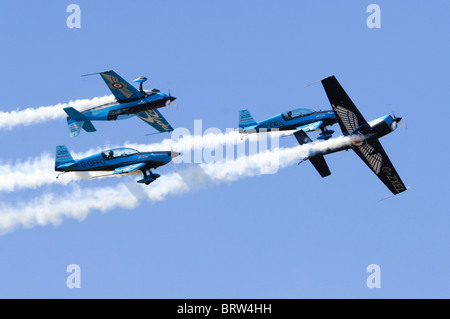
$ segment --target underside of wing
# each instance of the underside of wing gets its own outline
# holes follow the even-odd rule
[[[150,110],[148,110],[137,114],[135,115],[147,123],[160,132],[170,132],[174,130],[171,126],[158,110],[154,109]]]
[[[379,141],[374,141],[353,149],[358,156],[366,163],[379,178],[391,191],[394,195],[404,191],[407,189],[395,169]]]
[[[354,131],[360,126],[367,123],[366,121],[357,108],[335,77],[332,76],[322,80],[322,83],[334,112],[344,135],[349,135]]]
[[[100,74],[110,90],[117,100],[119,102],[126,102],[132,100],[134,100],[145,97],[143,93],[142,93],[116,73],[117,72],[111,71],[101,72]]]
[[[116,168],[113,173],[114,174],[124,174],[132,172],[141,168],[145,166],[147,164],[143,163],[138,163],[134,164],[122,167]]]
[[[313,132],[320,128],[323,123],[323,121],[318,121],[305,125],[297,127],[295,128],[298,130],[302,130],[307,133],[309,132]]]

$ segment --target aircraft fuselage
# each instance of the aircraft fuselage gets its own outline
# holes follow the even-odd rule
[[[167,105],[167,101],[170,101],[170,97],[163,93],[156,93],[134,101],[123,103],[111,103],[93,108],[82,112],[83,115],[87,116],[89,120],[99,121],[120,120],[129,118],[137,114],[148,110],[155,109],[163,107]]]
[[[146,163],[144,168],[146,170],[159,167],[168,164],[172,159],[170,151],[162,151],[160,152],[146,152],[131,154],[113,158],[109,158],[107,152],[97,154],[81,159],[77,160],[69,166],[62,167],[60,166],[55,167],[56,171],[66,172],[73,171],[114,171],[116,168],[123,167],[137,163]]]
[[[329,125],[332,125],[337,122],[336,117],[333,111],[319,111],[293,119],[286,118],[283,114],[279,114],[275,116],[265,120],[257,123],[257,125],[247,127],[242,130],[244,132],[249,132],[247,133],[265,131],[269,132],[273,130],[282,131],[296,130],[298,127],[321,121],[324,123],[320,127],[325,127]]]

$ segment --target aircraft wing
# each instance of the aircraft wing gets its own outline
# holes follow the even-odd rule
[[[119,103],[120,102],[127,102],[127,101],[141,98],[145,95],[138,90],[132,85],[126,81],[114,71],[107,71],[105,72],[99,73]]]
[[[353,149],[358,156],[366,163],[379,178],[391,191],[395,195],[402,192],[408,190],[404,184],[395,169],[383,148],[380,142],[376,140]]]
[[[350,134],[354,131],[360,126],[367,123],[367,122],[356,107],[355,105],[334,76],[331,76],[327,78],[322,80],[322,83],[327,95],[334,112],[335,112],[336,116],[340,119],[339,124],[344,135],[346,136]]]
[[[297,127],[295,128],[298,130],[302,130],[307,133],[307,132],[311,132],[315,131],[320,128],[323,123],[323,121],[318,121],[309,124]]]
[[[135,115],[137,116],[144,121],[160,132],[169,132],[174,130],[171,126],[158,110],[154,109],[150,110],[149,110],[141,112]]]
[[[136,170],[141,168],[147,164],[144,163],[136,163],[134,164],[122,167],[116,168],[113,173],[114,174],[124,174],[129,173]]]

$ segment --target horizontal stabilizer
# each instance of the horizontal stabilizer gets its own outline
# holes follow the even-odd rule
[[[67,107],[63,109],[71,119],[77,121],[81,121],[88,120],[88,117],[83,114],[72,107]]]
[[[310,161],[322,177],[325,177],[331,175],[331,173],[327,164],[325,160],[323,155],[319,154],[309,158]]]
[[[77,137],[79,134],[82,127],[85,131],[90,132],[95,132],[96,130],[95,128],[87,116],[78,111],[72,107],[68,107],[63,109],[67,114],[69,117],[67,121],[68,123],[71,138],[72,137]]]
[[[322,154],[312,156],[308,158],[313,165],[322,177],[325,177],[331,175],[331,173],[327,164]],[[301,130],[296,132],[295,131],[294,135],[301,146],[302,145],[307,144],[313,142],[303,130]]]
[[[92,121],[87,120],[85,121],[84,122],[82,128],[87,132],[95,132],[96,130],[92,123],[90,122]]]
[[[82,128],[86,131],[89,132],[95,132],[96,130],[92,123],[88,120],[74,121],[76,120],[69,119],[68,122],[69,129],[70,133],[70,137],[77,137],[79,134]]]
[[[296,138],[299,144],[302,145],[309,143],[313,142],[312,141],[308,136],[303,130],[300,130],[296,132],[295,131],[294,135]]]

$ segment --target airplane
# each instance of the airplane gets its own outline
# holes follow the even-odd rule
[[[348,145],[344,145],[322,151],[316,152],[302,160],[299,164],[304,161],[309,160],[323,178],[331,174],[323,155],[334,153],[343,150],[353,149],[355,152],[389,189],[395,195],[408,190],[405,186],[391,162],[379,141],[380,138],[394,131],[397,127],[402,118],[390,115],[386,115],[370,122],[366,121],[342,87],[333,75],[321,81],[333,109],[336,115],[337,120],[344,136],[350,136],[351,141]],[[293,133],[300,145],[313,142],[302,130]]]
[[[327,126],[335,124],[337,122],[336,117],[333,111],[315,111],[311,109],[301,108],[282,113],[260,122],[256,122],[248,110],[239,110],[239,133],[250,133],[269,132],[275,129],[278,131],[298,130],[302,130],[305,132],[313,132],[321,129],[318,139],[328,140],[335,131],[327,129]]]
[[[152,173],[151,169],[156,169],[156,168],[167,164],[174,158],[182,154],[171,151],[142,152],[129,148],[117,148],[109,150],[78,160],[74,160],[70,153],[65,145],[60,145],[56,147],[55,165],[55,171],[62,172],[57,178],[62,174],[73,171],[113,171],[112,174],[97,176],[99,177],[111,175],[127,174],[139,169],[143,174],[143,179],[136,181],[142,183],[148,185],[156,180],[161,175]]]
[[[84,76],[100,74],[110,90],[115,97],[116,101],[102,105],[80,112],[72,107],[67,107],[63,109],[68,115],[67,120],[71,137],[75,137],[79,135],[81,128],[88,132],[95,132],[96,130],[90,121],[105,121],[126,119],[135,116],[135,115],[147,123],[160,132],[168,132],[173,131],[172,127],[156,108],[168,106],[177,98],[163,93],[156,89],[149,91],[143,90],[143,83],[148,79],[145,77],[140,77],[132,81],[140,84],[139,90],[126,81],[114,71],[107,71],[98,73],[88,74]]]

